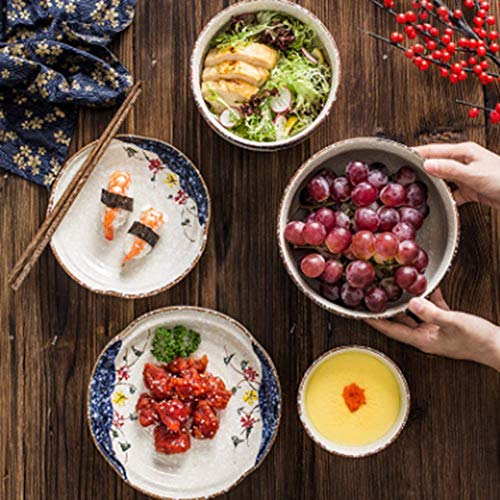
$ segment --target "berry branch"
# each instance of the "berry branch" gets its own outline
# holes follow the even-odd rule
[[[499,33],[494,28],[497,21],[495,16],[489,14],[490,1],[466,0],[461,1],[465,10],[459,8],[460,2],[456,1],[453,9],[444,0],[412,0],[410,10],[398,12],[395,8],[396,0],[368,0],[373,4],[393,17],[402,28],[403,32],[396,30],[386,37],[376,33],[368,32],[369,36],[388,44],[404,52],[406,57],[411,60],[422,71],[427,71],[434,66],[438,68],[441,76],[454,85],[469,78],[477,78],[483,87],[500,80],[500,74],[491,70],[490,66],[500,68],[500,54]],[[492,123],[500,123],[500,103],[493,108],[476,105],[457,99],[458,104],[470,107],[468,114],[472,118],[479,116],[479,109],[486,110]]]

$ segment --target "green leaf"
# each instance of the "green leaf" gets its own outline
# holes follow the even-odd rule
[[[253,429],[253,427],[250,427],[245,430],[245,435],[246,439],[248,439]]]
[[[242,360],[241,363],[241,369],[243,370],[247,367],[248,363],[248,361],[246,360]]]
[[[136,357],[140,357],[142,355],[144,351],[139,350],[134,346],[131,347],[131,348]]]
[[[118,437],[118,433],[115,429],[111,429],[111,433],[114,438],[117,438]]]
[[[123,452],[127,451],[131,446],[130,443],[126,442],[119,442],[119,444]]]
[[[128,157],[132,157],[136,155],[138,152],[138,151],[131,147],[125,147],[125,151],[127,152]]]
[[[172,329],[162,328],[158,328],[153,339],[151,352],[158,360],[165,363],[169,363],[177,357],[187,357],[198,349],[201,339],[200,334],[181,325],[178,325]]]
[[[129,416],[129,420],[133,421],[138,420],[138,415],[135,413],[130,413]]]
[[[136,391],[136,390],[135,386],[130,386],[129,389],[130,394],[134,394]]]
[[[244,442],[244,440],[236,436],[232,436],[232,440],[234,447],[236,447],[243,442]]]
[[[230,364],[231,361],[235,355],[235,353],[233,353],[225,357],[224,358],[224,362],[226,366]]]

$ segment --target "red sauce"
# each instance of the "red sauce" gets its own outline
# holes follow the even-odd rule
[[[144,382],[151,394],[144,393],[140,396],[136,406],[140,424],[145,427],[155,425],[154,435],[155,447],[158,452],[167,454],[184,453],[191,447],[190,439],[212,439],[217,433],[219,426],[219,422],[216,411],[225,409],[232,395],[222,380],[206,371],[208,359],[205,354],[200,359],[186,358],[177,358],[168,365],[155,365],[148,362],[144,367],[143,374]]]
[[[352,413],[358,410],[362,405],[366,404],[365,390],[359,387],[356,383],[353,383],[348,386],[344,387],[342,395],[347,406]]]

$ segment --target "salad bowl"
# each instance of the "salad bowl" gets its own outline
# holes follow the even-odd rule
[[[294,146],[309,137],[327,118],[336,99],[340,78],[340,58],[336,44],[331,34],[320,20],[308,10],[301,6],[286,0],[252,0],[238,3],[227,8],[210,20],[197,39],[190,61],[190,74],[191,86],[196,105],[209,126],[222,137],[233,144],[255,151],[270,152]],[[322,106],[313,119],[294,133],[284,136],[277,133],[277,137],[261,139],[243,133],[239,134],[220,117],[213,113],[203,93],[204,63],[215,39],[232,20],[258,14],[264,12],[276,13],[298,21],[312,30],[314,39],[320,48],[320,58],[329,68],[330,75],[328,89],[325,93]],[[290,102],[283,116],[290,117],[295,121],[294,112],[295,100],[305,100],[305,95],[295,97],[285,88],[286,94],[290,95]],[[266,115],[266,126],[277,128],[282,112],[272,108],[277,114]],[[318,62],[303,48],[296,50],[300,57],[304,56],[312,63],[311,71]],[[226,105],[230,113],[231,107]],[[271,70],[272,79],[274,70]]]
[[[277,228],[280,253],[285,266],[292,280],[306,296],[325,309],[336,314],[354,319],[372,319],[392,317],[406,311],[410,297],[408,293],[404,293],[397,299],[389,303],[387,308],[379,312],[372,312],[358,308],[348,308],[341,300],[331,301],[320,293],[321,280],[307,278],[301,270],[296,251],[285,237],[285,230],[289,222],[295,220],[303,220],[307,213],[300,201],[300,197],[310,179],[320,171],[331,171],[338,176],[344,175],[346,166],[351,162],[363,162],[367,164],[381,163],[387,168],[388,174],[393,175],[403,165],[412,168],[417,179],[427,186],[428,194],[427,204],[429,209],[422,227],[417,236],[417,243],[428,253],[428,263],[425,270],[426,286],[423,292],[416,295],[427,296],[435,290],[449,269],[457,250],[460,232],[458,210],[451,191],[445,182],[428,175],[423,167],[424,159],[410,148],[404,145],[385,138],[366,137],[349,139],[333,144],[318,152],[299,168],[286,187],[280,205]]]
[[[182,499],[207,498],[226,493],[261,465],[271,449],[277,434],[281,416],[281,391],[278,375],[270,357],[245,327],[230,317],[209,309],[187,306],[174,306],[153,311],[138,318],[106,345],[95,364],[88,390],[88,425],[95,445],[111,467],[128,485],[155,498]],[[152,426],[143,427],[137,404],[146,390],[143,374],[144,367],[158,362],[153,350],[155,330],[175,327],[179,325],[198,332],[200,340],[195,357],[208,356],[208,371],[221,378],[232,395],[226,408],[219,412],[220,424],[216,435],[210,439],[191,439],[191,447],[184,453],[164,454],[155,449]]]

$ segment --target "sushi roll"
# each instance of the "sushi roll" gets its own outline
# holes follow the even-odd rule
[[[110,174],[107,189],[102,188],[101,197],[101,201],[104,205],[103,226],[103,232],[106,239],[111,241],[114,239],[115,231],[126,223],[130,213],[133,211],[133,200],[130,196],[131,175],[129,173],[120,171],[115,171]]]
[[[143,258],[150,253],[160,238],[158,232],[165,221],[164,215],[159,211],[153,208],[148,208],[141,213],[140,220],[133,223],[126,236],[125,245],[125,256],[122,262],[122,266],[125,266],[129,261]]]

